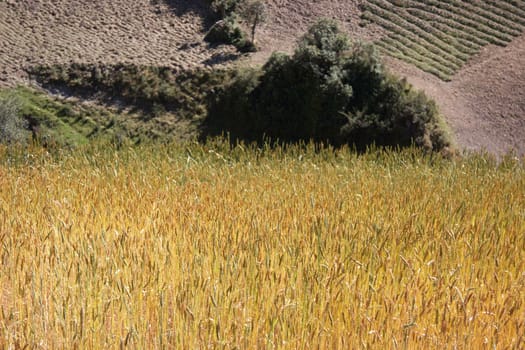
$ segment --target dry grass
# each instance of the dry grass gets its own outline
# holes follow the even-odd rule
[[[12,163],[4,149],[0,164],[0,348],[120,348],[343,348],[523,348],[525,330],[525,168],[523,162],[509,159],[498,165],[479,156],[453,162],[423,156],[412,150],[401,153],[371,152],[360,157],[346,150],[335,152],[298,148],[271,151],[239,148],[174,145],[162,148],[144,148],[114,152],[100,147],[54,157],[38,151]]]

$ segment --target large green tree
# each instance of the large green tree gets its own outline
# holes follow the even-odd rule
[[[210,107],[209,130],[217,132],[226,131],[234,138],[245,138],[251,140],[260,140],[265,137],[283,141],[315,140],[335,144],[352,144],[361,149],[373,143],[388,146],[409,146],[413,144],[436,151],[451,145],[441,121],[436,105],[421,92],[417,92],[405,81],[393,76],[386,71],[373,45],[358,42],[350,43],[349,39],[340,31],[336,23],[330,20],[320,20],[300,39],[293,55],[275,53],[260,71],[254,70],[241,74],[229,84]]]

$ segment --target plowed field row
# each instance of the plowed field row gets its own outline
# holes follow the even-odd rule
[[[403,0],[367,0],[364,6],[363,20],[377,24],[388,32],[387,36],[381,39],[378,44],[382,52],[410,63],[447,81],[466,63],[485,46],[489,44],[505,46],[516,37],[522,34],[525,29],[525,2],[521,1],[427,0],[421,1]]]

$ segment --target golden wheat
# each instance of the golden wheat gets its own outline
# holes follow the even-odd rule
[[[280,349],[421,348],[522,348],[525,344],[525,168],[522,161],[508,159],[498,164],[481,156],[452,161],[421,155],[417,151],[391,152],[372,151],[360,156],[349,151],[315,150],[314,146],[270,149],[218,146],[164,146],[116,151],[98,148],[56,156],[37,151],[13,161],[7,150],[0,151],[0,348],[142,348],[276,348]]]

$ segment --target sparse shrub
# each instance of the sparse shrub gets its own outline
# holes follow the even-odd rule
[[[8,94],[4,96],[0,96],[0,143],[9,144],[26,143],[28,138],[28,133],[26,129],[27,124],[26,120],[21,117],[20,112],[20,103],[15,96],[11,94]]]
[[[247,23],[251,30],[251,41],[254,46],[255,44],[255,35],[257,27],[262,23],[266,21],[266,6],[264,1],[260,0],[248,0],[244,2],[240,12],[242,17]]]

